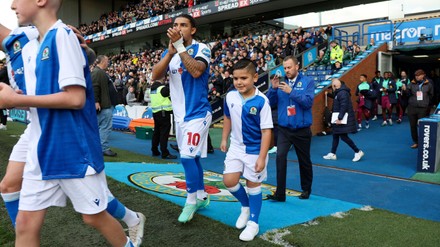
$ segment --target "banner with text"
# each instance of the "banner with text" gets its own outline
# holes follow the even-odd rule
[[[431,37],[432,40],[440,40],[440,18],[431,18],[433,19],[420,20],[395,23],[393,28],[395,31],[395,40],[399,42],[418,42],[422,36],[426,38]],[[373,25],[368,27],[368,33],[370,33],[370,38],[374,38],[376,42],[381,41],[393,41],[393,34],[390,30],[390,24],[383,24],[381,25]]]

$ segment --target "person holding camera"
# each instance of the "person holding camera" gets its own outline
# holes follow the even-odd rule
[[[286,199],[286,185],[287,157],[289,149],[293,145],[297,154],[299,163],[302,194],[298,197],[301,199],[308,199],[311,193],[312,182],[313,178],[313,171],[310,153],[312,133],[310,127],[312,123],[312,108],[314,97],[314,83],[311,78],[303,76],[298,73],[299,67],[299,63],[296,57],[288,56],[283,59],[283,65],[286,76],[282,81],[278,76],[271,80],[272,85],[267,94],[271,107],[277,106],[278,110],[278,128],[276,165],[277,175],[277,189],[273,195],[268,195],[267,199],[284,202]]]

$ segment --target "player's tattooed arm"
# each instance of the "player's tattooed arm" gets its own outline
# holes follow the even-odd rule
[[[206,65],[204,62],[200,61],[197,60],[190,56],[187,52],[184,52],[179,54],[181,58],[182,62],[189,73],[195,78],[197,78],[201,76],[205,70],[206,69]]]
[[[2,41],[8,36],[11,31],[11,30],[1,24],[0,25],[0,44],[4,42]],[[3,47],[1,46],[0,45],[0,49],[3,50]]]

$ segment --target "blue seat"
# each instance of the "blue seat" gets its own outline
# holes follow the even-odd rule
[[[324,81],[325,79],[325,75],[321,76],[319,76],[319,81]]]
[[[309,71],[315,71],[316,69],[316,67],[315,66],[311,66],[306,69]]]
[[[329,70],[328,68],[326,71],[326,75],[331,75],[332,71],[331,69]]]
[[[326,69],[327,71],[330,70],[331,71],[332,70],[332,66],[330,65],[328,65]]]
[[[345,60],[344,62],[343,60],[343,65],[346,65],[350,64],[350,60]]]
[[[307,74],[308,72],[308,76],[316,76],[317,74],[317,72],[315,71],[308,71]]]
[[[120,116],[114,115],[112,119],[112,128],[118,130],[125,130],[129,128],[129,123],[130,125],[131,119],[128,117],[124,116]]]
[[[318,66],[316,70],[318,71],[322,71],[326,70],[326,66],[322,65]]]
[[[316,76],[312,78],[314,79],[313,80],[316,82],[314,83],[319,82],[319,78],[320,77]]]

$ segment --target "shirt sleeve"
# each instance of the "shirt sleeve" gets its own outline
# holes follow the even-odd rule
[[[230,117],[230,113],[227,102],[228,97],[229,93],[228,94],[225,98],[224,101],[224,115],[228,117],[229,119]]]
[[[84,74],[84,69],[86,65],[85,57],[78,40],[76,36],[72,30],[65,28],[58,28],[56,36],[56,41],[57,51],[59,62],[59,79],[58,79],[61,91],[65,87],[75,85],[86,87],[85,79]]]
[[[205,44],[201,43],[199,43],[199,48],[195,57],[195,59],[203,62],[206,64],[207,68],[209,68],[209,64],[211,55],[211,51],[210,50]]]
[[[266,98],[265,98],[263,107],[262,108],[260,114],[260,128],[263,129],[269,129],[273,128],[272,113],[271,108],[269,104],[269,100]]]

